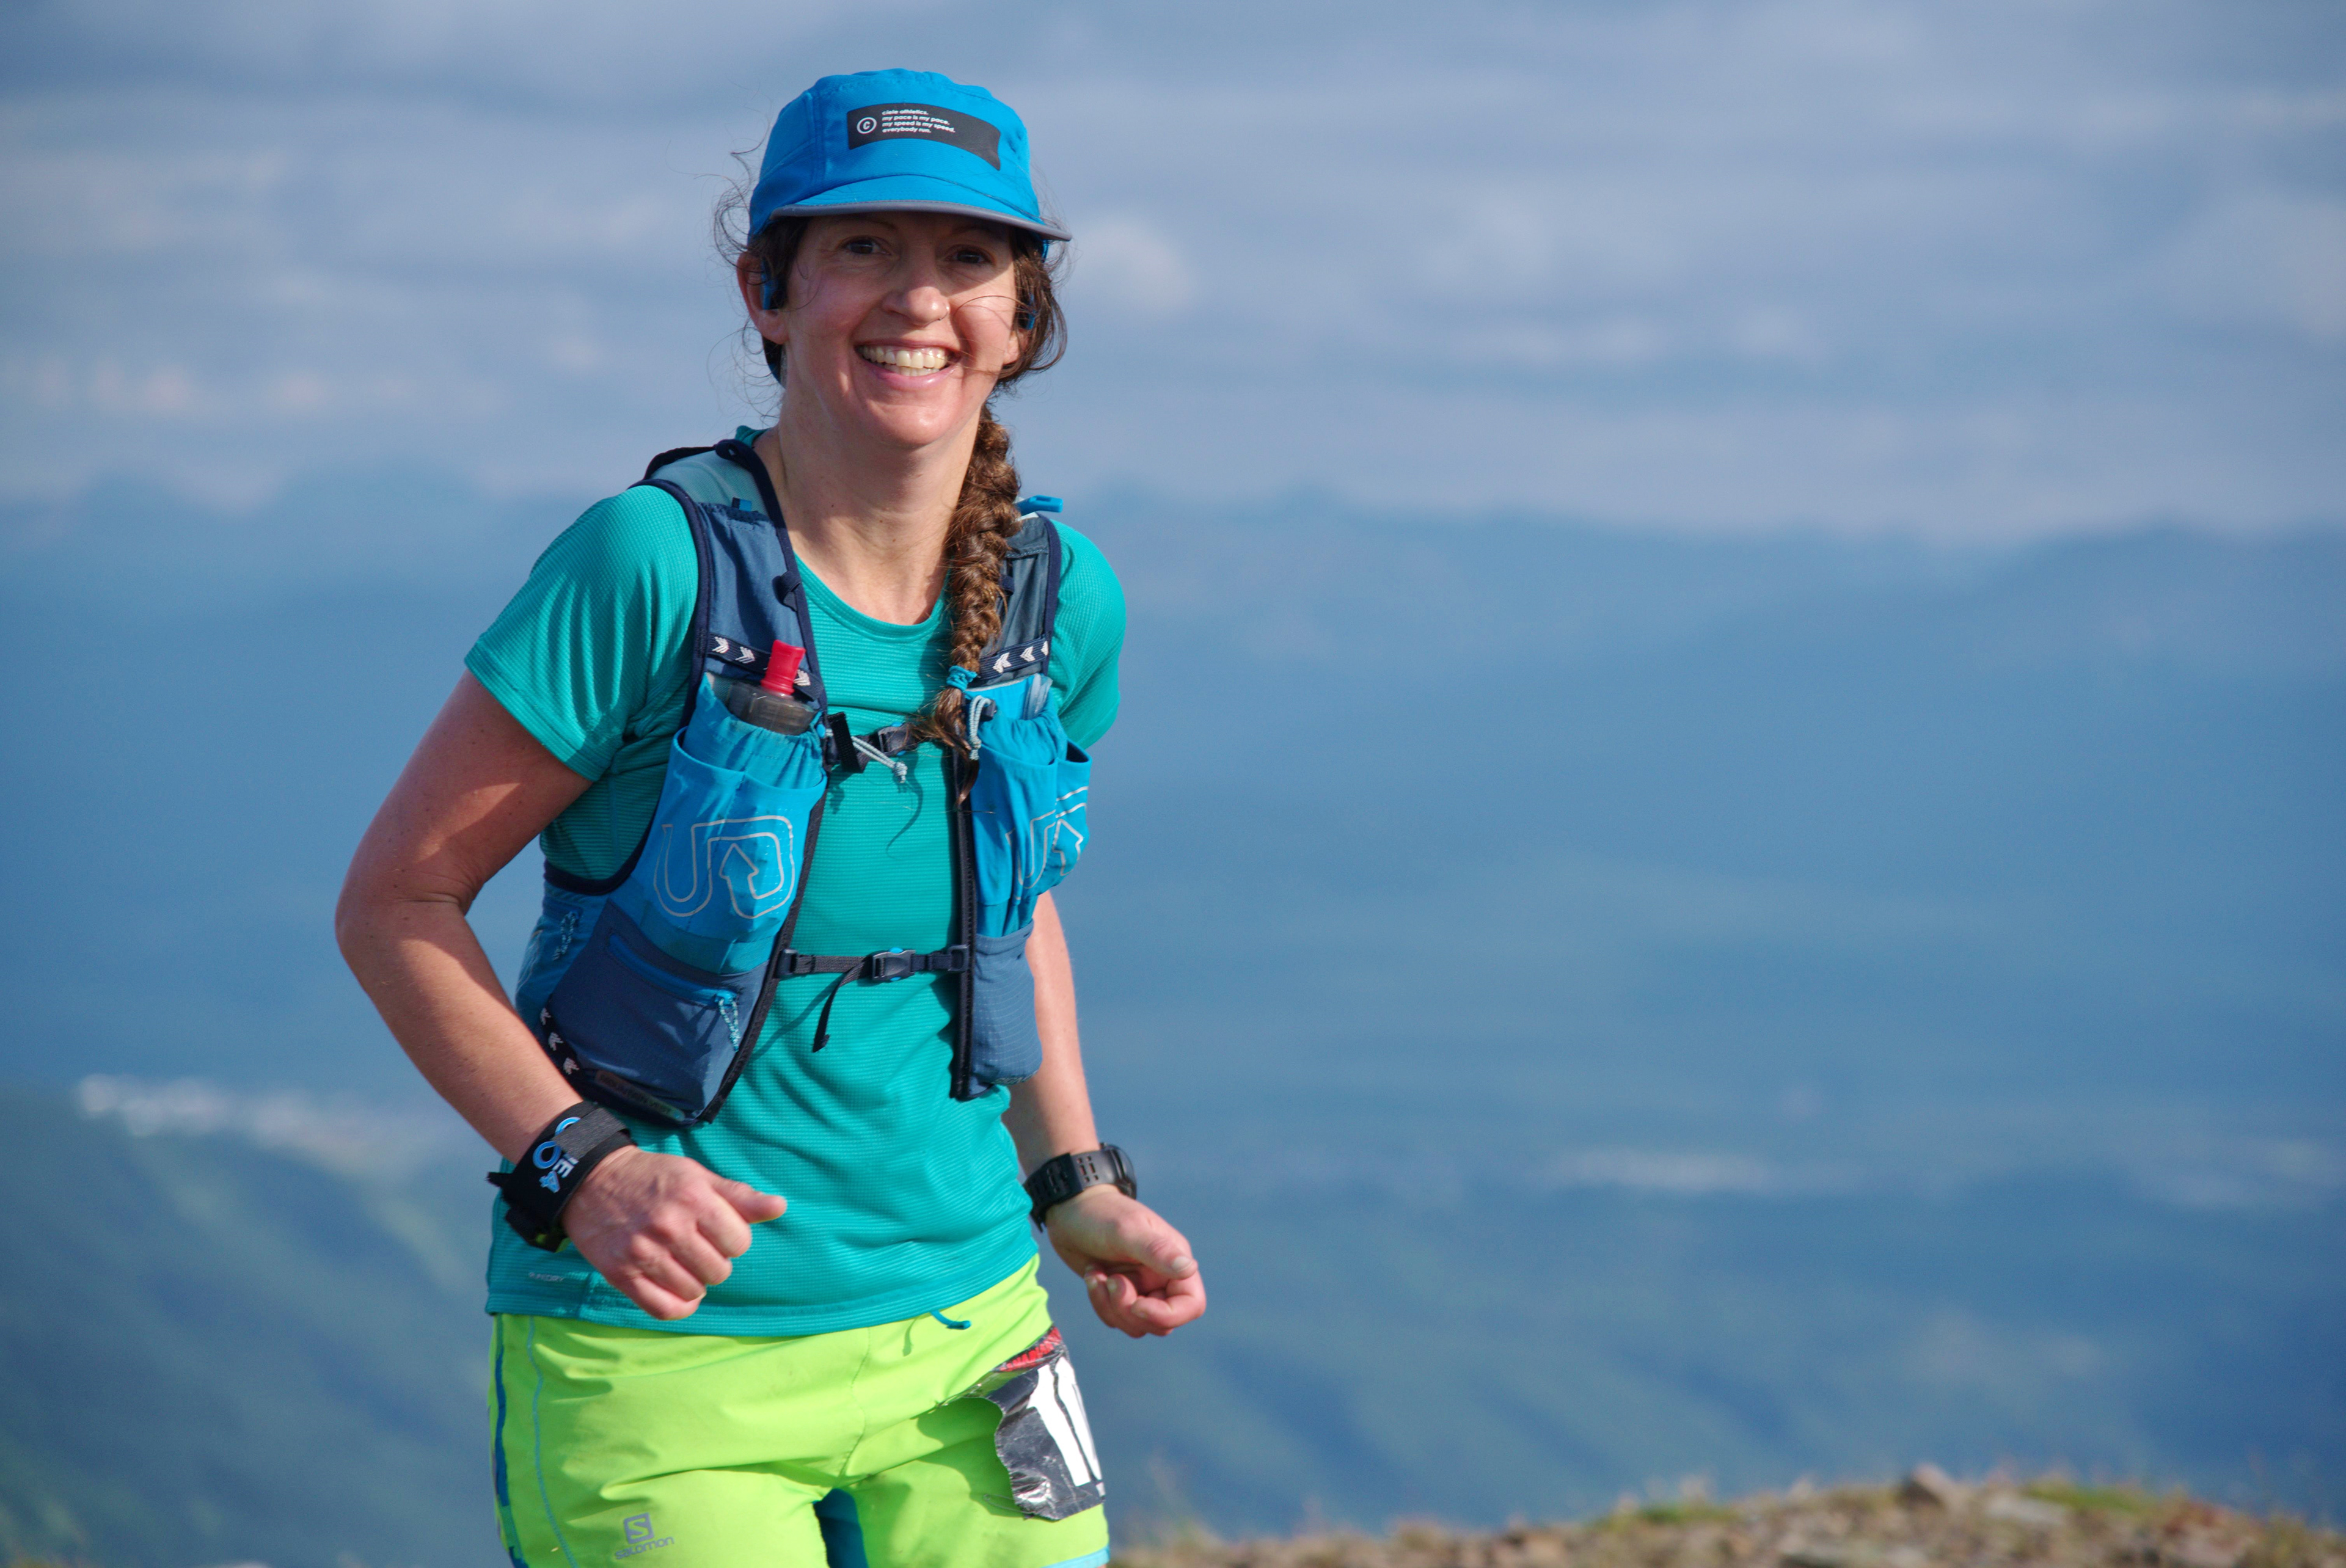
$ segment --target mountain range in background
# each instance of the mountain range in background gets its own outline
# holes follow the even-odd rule
[[[2327,1510],[2346,1461],[2346,535],[2329,529],[2231,538],[2167,527],[1978,551],[1824,535],[1667,536],[1535,517],[1370,516],[1314,497],[1215,514],[1110,494],[1070,510],[1116,561],[1133,603],[1123,718],[1098,753],[1093,844],[1065,893],[1101,1120],[1209,1268],[1214,1309],[1184,1335],[1138,1345],[1069,1324],[1125,1518],[1194,1515],[1225,1531],[1429,1512],[1469,1522],[1584,1512],[1697,1472],[1728,1491],[1904,1468],[2050,1462]],[[0,722],[34,741],[5,755],[1,1060],[26,1135],[0,1161],[14,1268],[0,1286],[0,1544],[126,1564],[487,1563],[476,1286],[486,1157],[426,1097],[336,962],[326,923],[343,859],[479,629],[573,507],[378,473],[325,477],[234,515],[123,486],[0,514]],[[508,975],[535,898],[525,855],[474,911]]]

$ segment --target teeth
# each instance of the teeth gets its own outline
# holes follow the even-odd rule
[[[868,362],[914,372],[930,372],[944,369],[949,356],[943,348],[908,348],[879,345],[861,346],[858,351]]]

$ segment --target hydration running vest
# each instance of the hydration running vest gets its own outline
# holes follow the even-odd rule
[[[973,672],[952,672],[964,690],[972,754],[945,748],[954,940],[938,951],[827,955],[798,952],[790,942],[830,779],[878,764],[903,772],[902,755],[919,743],[905,723],[858,736],[828,707],[803,584],[764,464],[740,441],[660,453],[641,482],[667,491],[683,506],[698,558],[699,585],[687,643],[693,674],[654,818],[629,860],[610,878],[585,879],[546,866],[545,907],[516,983],[515,1005],[580,1096],[659,1125],[685,1128],[712,1120],[748,1063],[780,979],[833,974],[811,1049],[826,1045],[831,1007],[842,985],[933,975],[955,991],[950,1095],[966,1101],[1032,1075],[1042,1064],[1025,947],[1036,899],[1073,869],[1085,836],[1089,759],[1067,740],[1047,671],[1063,548],[1049,496],[1028,499],[1002,570],[1002,630]],[[729,710],[717,682],[760,677],[777,640],[806,650],[793,694],[817,708],[817,722],[795,737],[746,724]]]

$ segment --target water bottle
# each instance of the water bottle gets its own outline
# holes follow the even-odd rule
[[[754,684],[743,678],[720,681],[723,700],[729,711],[746,723],[786,735],[803,734],[817,717],[815,707],[792,694],[804,650],[778,641],[772,645],[769,664],[761,679]]]

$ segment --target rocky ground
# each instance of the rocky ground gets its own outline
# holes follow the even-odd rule
[[[1192,1529],[1118,1551],[1117,1568],[1984,1568],[2009,1563],[2066,1568],[2346,1568],[2346,1536],[2280,1516],[2260,1517],[2223,1509],[2180,1494],[2159,1495],[2127,1487],[2084,1486],[2065,1479],[1962,1483],[1926,1464],[1899,1485],[1792,1491],[1723,1505],[1702,1500],[1623,1505],[1607,1517],[1583,1523],[1517,1525],[1497,1532],[1464,1532],[1428,1523],[1403,1523],[1383,1541],[1342,1532],[1225,1544]]]

